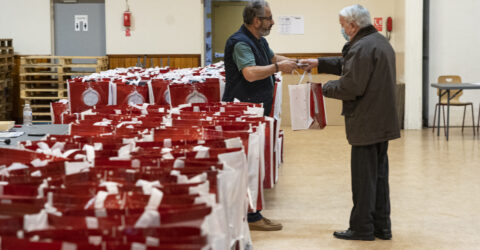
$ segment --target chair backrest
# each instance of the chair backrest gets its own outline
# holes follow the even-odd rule
[[[442,75],[438,77],[438,83],[441,84],[458,84],[462,83],[461,77],[457,75]],[[463,94],[462,90],[458,90],[460,91],[452,91],[451,94],[452,95],[456,93],[456,92],[460,92],[450,101],[453,102],[459,102],[459,97]],[[441,101],[442,103],[447,102],[447,95],[443,95]],[[437,91],[437,95],[439,95],[440,91],[438,89]]]

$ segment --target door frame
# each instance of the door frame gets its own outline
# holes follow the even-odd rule
[[[203,61],[204,65],[212,64],[213,60],[214,51],[213,50],[213,39],[215,35],[213,31],[214,30],[214,26],[213,19],[214,21],[213,3],[219,3],[223,5],[237,5],[242,2],[245,5],[250,1],[246,0],[242,1],[234,0],[236,1],[226,0],[204,0],[204,45],[205,43],[204,52],[204,59]]]

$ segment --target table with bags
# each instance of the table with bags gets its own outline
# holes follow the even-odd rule
[[[191,81],[194,72],[212,70],[194,69],[182,76],[190,79],[179,84],[164,75],[156,82],[137,72],[153,72],[146,70],[128,69],[126,75],[133,74],[137,84],[124,84],[100,75],[73,80],[69,84],[70,100],[52,104],[52,115],[57,123],[66,123],[67,134],[47,133],[38,140],[24,140],[15,148],[0,148],[0,248],[43,249],[226,249],[233,247],[246,250],[252,246],[245,214],[265,208],[263,189],[274,187],[278,180],[278,171],[281,163],[283,137],[277,120],[272,117],[264,117],[262,104],[217,102],[210,100],[221,92],[219,79],[212,81],[216,87],[211,88],[191,85],[204,83],[205,79],[197,78],[198,82]],[[182,86],[181,97],[175,97],[175,84]],[[162,98],[170,103],[151,103]],[[159,86],[169,81],[168,86]],[[165,91],[150,91],[158,88]]]

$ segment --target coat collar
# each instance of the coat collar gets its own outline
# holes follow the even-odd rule
[[[374,33],[378,31],[377,30],[373,25],[369,25],[359,30],[358,32],[353,39],[345,44],[342,50],[342,55],[345,57],[352,45],[358,41],[362,38]]]
[[[358,32],[355,36],[350,43],[353,45],[356,42],[362,38],[369,35],[374,33],[378,31],[377,30],[374,26],[370,25],[359,30]]]
[[[262,38],[258,39],[256,38],[245,25],[244,23],[241,27],[242,33],[243,31],[246,35],[247,34],[248,37],[254,41],[260,41],[261,39]]]

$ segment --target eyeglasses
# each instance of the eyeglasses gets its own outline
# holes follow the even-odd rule
[[[258,16],[259,19],[264,20],[272,21],[273,20],[273,16],[267,16],[269,17],[265,16]]]

